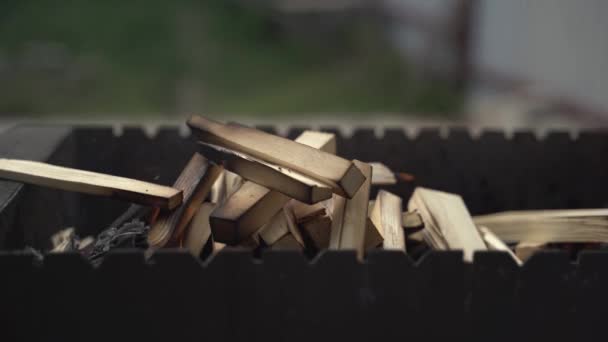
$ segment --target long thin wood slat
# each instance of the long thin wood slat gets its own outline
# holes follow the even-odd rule
[[[377,195],[375,204],[369,216],[374,225],[378,230],[383,239],[383,245],[384,249],[406,250],[405,239],[402,223],[402,199],[399,197],[385,190],[380,190]]]
[[[365,181],[365,177],[357,167],[350,161],[329,153],[290,140],[285,138],[270,134],[252,128],[236,125],[227,125],[194,115],[188,121],[189,126],[198,138],[207,143],[220,146],[246,154],[263,161],[271,163],[295,171],[318,181],[330,187],[334,193],[351,198]]]
[[[463,200],[459,195],[418,187],[410,199],[408,206],[409,211],[416,211],[422,216],[426,228],[422,231],[426,239],[434,249],[445,249],[462,250],[464,260],[472,263],[474,251],[488,250],[474,223]]]
[[[174,239],[177,240],[181,238],[185,228],[200,206],[203,201],[210,191],[212,185],[222,171],[221,166],[215,165],[210,165],[206,158],[199,154],[195,153],[174,184],[174,187],[183,190],[184,198],[184,204],[172,212],[164,213],[151,228],[148,237],[148,242],[151,247],[156,248],[162,247],[175,235]]]
[[[364,183],[352,198],[343,202],[339,197],[334,197],[334,207],[333,220],[330,244],[330,248],[335,249],[345,249],[356,250],[359,259],[363,259],[365,251],[365,237],[368,221],[368,206],[371,183],[372,170],[370,165],[356,160],[354,162],[358,169],[359,168],[366,178]]]
[[[201,153],[211,160],[219,164],[222,164],[226,169],[238,174],[244,178],[267,188],[284,194],[288,196],[310,204],[315,203],[330,198],[332,194],[331,188],[320,182],[291,170],[280,167],[254,158],[250,156],[220,146],[205,144],[201,144],[199,149]]]
[[[135,203],[151,206],[156,206],[168,209],[172,209],[180,205],[183,199],[181,190],[174,188],[127,178],[53,165],[45,163],[25,160],[0,158],[0,178],[18,182],[31,184],[63,190],[115,198]]]

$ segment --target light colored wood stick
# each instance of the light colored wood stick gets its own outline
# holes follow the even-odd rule
[[[165,246],[172,238],[175,242],[179,242],[183,236],[184,230],[210,191],[211,187],[221,172],[223,167],[216,165],[210,165],[206,158],[196,152],[186,166],[174,184],[174,187],[183,190],[184,198],[184,204],[175,210],[163,213],[152,226],[148,235],[148,243],[151,248],[159,248]]]
[[[449,249],[462,250],[465,262],[472,262],[474,252],[480,250],[488,250],[478,231],[461,197],[457,195],[439,191],[419,187],[415,189],[407,207],[409,211],[417,211],[421,216],[425,225],[423,232],[426,241],[435,249]]]
[[[372,249],[382,246],[384,239],[379,230],[368,216],[365,228],[364,243],[364,248],[366,251]]]
[[[183,242],[184,248],[185,246],[194,257],[199,257],[204,247],[212,237],[211,234],[211,227],[209,223],[209,217],[216,204],[207,202],[201,204],[191,221]]]
[[[541,210],[504,212],[473,217],[475,224],[485,226],[502,240],[511,243],[521,242],[554,243],[560,243],[597,242],[608,243],[608,209],[572,209],[568,210]]]
[[[380,190],[377,195],[374,206],[369,216],[371,220],[383,239],[383,249],[400,250],[406,251],[405,238],[402,223],[402,202],[401,198],[385,190]]]
[[[332,194],[331,188],[326,185],[294,171],[256,159],[252,157],[232,150],[217,146],[205,144],[201,144],[200,149],[201,153],[218,164],[222,164],[225,168],[255,183],[306,203],[313,204],[330,198]]]
[[[274,135],[250,128],[236,125],[227,125],[197,116],[193,116],[188,121],[188,125],[199,139],[204,142],[237,151],[268,163],[297,172],[331,188],[333,192],[349,198],[353,196],[366,179],[361,172],[352,162],[329,153]]]
[[[217,212],[213,214],[213,224],[216,230],[215,233],[216,239],[220,236],[226,235],[218,230],[228,229],[228,222],[234,222],[230,227],[230,236],[235,229],[244,229],[246,234],[248,231],[253,233],[269,221],[287,202],[289,198],[279,192],[272,190],[250,181],[245,181],[236,192],[235,196],[229,193],[226,205],[226,209],[218,208]],[[304,131],[295,141],[322,149],[331,149],[335,150],[335,137],[333,134],[310,131]],[[309,207],[305,204],[298,202],[302,205],[292,207],[293,210],[298,210]],[[239,176],[225,170],[227,176],[232,175]],[[242,239],[245,237],[241,236],[236,239]],[[255,216],[256,220],[250,218]],[[229,184],[225,188],[230,188]],[[238,223],[239,219],[243,223]],[[255,227],[251,225],[260,225]]]
[[[296,238],[297,237],[293,236],[290,232],[281,238],[273,244],[270,248],[274,250],[301,250],[304,248],[303,247]]]
[[[389,185],[396,184],[397,180],[394,174],[394,172],[389,169],[385,164],[378,162],[370,162],[369,164],[371,165],[373,170],[372,175],[372,185]]]
[[[522,260],[514,254],[512,250],[501,240],[490,230],[486,227],[480,226],[478,228],[481,235],[489,250],[503,251],[508,253],[518,265],[522,265]]]
[[[306,130],[295,139],[295,142],[306,145],[319,150],[335,155],[337,152],[337,144],[335,134],[331,133],[323,132],[316,131]]]
[[[0,178],[18,182],[48,187],[63,190],[102,196],[112,197],[134,203],[171,209],[180,205],[182,201],[182,192],[174,188],[117,176],[52,165],[34,161],[0,158]]]
[[[284,211],[282,209],[273,216],[271,220],[262,227],[258,233],[259,237],[267,246],[271,246],[284,236],[288,234],[290,230],[288,226],[287,218]]]
[[[407,211],[402,213],[402,223],[404,228],[407,229],[420,229],[424,227],[424,222],[423,222],[421,217],[420,216],[417,212],[411,212]]]
[[[363,259],[365,251],[365,233],[368,222],[367,217],[369,196],[371,184],[372,169],[370,165],[356,160],[353,162],[360,170],[366,179],[364,183],[350,200],[341,200],[339,196],[334,196],[334,212],[330,242],[330,249],[347,249],[356,250],[359,259]]]
[[[238,191],[233,194],[219,207],[212,213],[210,218],[214,239],[220,242],[228,244],[236,244],[247,238],[257,231],[273,217],[290,198],[281,193],[274,191],[252,182],[245,182]]]
[[[298,225],[305,242],[306,240],[314,249],[321,250],[329,248],[331,228],[332,223],[330,215],[323,215],[315,218],[311,220],[308,220]]]
[[[309,221],[315,220],[317,218],[326,215],[326,203],[321,202],[311,205],[306,204],[296,200],[292,199],[289,204],[294,213],[296,219],[296,223],[299,225]]]
[[[545,248],[547,244],[536,242],[526,242],[524,241],[517,244],[515,248],[515,254],[522,262],[526,262],[531,256]]]

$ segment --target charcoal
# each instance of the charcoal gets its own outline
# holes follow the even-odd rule
[[[148,248],[147,239],[148,232],[150,227],[142,221],[138,219],[134,219],[121,225],[119,228],[115,227],[111,227],[103,231],[99,234],[89,255],[89,259],[94,265],[98,265],[102,262],[103,258],[110,250],[118,248],[139,248],[144,249]]]

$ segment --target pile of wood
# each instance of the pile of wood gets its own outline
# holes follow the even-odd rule
[[[114,197],[139,204],[117,221],[126,222],[141,205],[154,208],[147,213],[147,244],[151,251],[161,248],[174,247],[186,248],[195,256],[204,257],[228,245],[265,249],[297,250],[312,254],[325,249],[355,250],[360,259],[371,249],[381,248],[406,252],[411,242],[436,250],[462,250],[464,261],[471,262],[476,251],[505,250],[519,265],[536,251],[552,243],[604,243],[608,241],[608,210],[602,209],[514,212],[472,217],[459,195],[418,187],[407,203],[400,197],[380,188],[376,198],[370,198],[371,187],[413,180],[412,175],[395,173],[381,163],[344,159],[337,155],[336,137],[329,133],[305,131],[294,141],[237,124],[224,124],[195,115],[187,122],[200,145],[173,185],[169,187],[113,176],[28,161],[0,159],[0,177],[23,182],[98,195]],[[58,251],[75,244],[73,238],[57,236],[54,245]]]

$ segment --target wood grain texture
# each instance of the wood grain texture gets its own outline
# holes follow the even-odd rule
[[[338,198],[334,197],[334,215],[332,218],[336,224],[332,226],[330,248],[340,249],[355,250],[359,259],[363,259],[365,251],[365,233],[367,226],[368,206],[371,183],[372,170],[370,165],[359,161],[355,159],[354,163],[360,170],[366,179],[363,184],[352,198],[344,202],[342,215],[340,215],[342,204]],[[339,216],[342,216],[341,221]]]
[[[210,165],[206,158],[196,152],[190,160],[174,184],[174,187],[183,191],[184,201],[183,205],[173,211],[167,212],[162,215],[151,228],[148,237],[148,242],[151,247],[159,248],[164,246],[172,237],[177,242],[182,236],[185,228],[210,191],[211,187],[223,169],[216,165]]]
[[[402,199],[399,197],[391,193],[384,190],[380,190],[377,196],[372,210],[369,216],[374,226],[383,238],[383,245],[384,249],[402,250],[406,249],[404,233],[402,223]]]
[[[226,194],[226,198],[213,216],[214,236],[221,241],[232,243],[239,242],[232,239],[241,240],[247,237],[242,234],[254,234],[256,230],[264,231],[270,227],[277,218],[272,216],[279,212],[290,198],[282,193],[287,187],[282,187],[283,191],[275,191],[251,181],[246,181],[233,193]],[[311,131],[305,131],[294,141],[320,149],[335,152],[336,143],[334,134]],[[294,210],[299,208],[305,210],[306,213],[294,212],[298,224],[301,216],[305,214],[314,214],[304,209],[313,207],[299,201],[291,200],[301,204],[298,208],[294,206],[290,208]],[[226,178],[230,175],[241,178],[232,172],[224,171]],[[271,244],[275,242],[275,238],[268,237],[266,243]],[[226,189],[231,188],[227,184]],[[321,210],[325,211],[322,205]],[[297,232],[294,236],[298,237]]]
[[[256,159],[248,155],[219,146],[207,144],[200,144],[199,151],[208,158],[219,164],[221,164],[227,169],[255,183],[275,191],[309,204],[315,203],[330,198],[332,194],[331,188],[320,182],[291,170]]]
[[[198,116],[193,116],[188,121],[188,125],[200,140],[207,143],[220,146],[249,155],[260,160],[280,166],[300,173],[328,186],[336,193],[350,198],[354,195],[365,179],[360,170],[350,161],[337,156],[291,140],[254,129],[238,125],[227,125]]]
[[[1,158],[0,163],[0,178],[63,190],[116,198],[136,203],[172,209],[181,204],[182,200],[182,192],[178,189],[132,179],[71,168],[62,167],[45,163],[25,160]]]
[[[211,230],[209,222],[209,217],[212,211],[215,207],[214,203],[205,202],[201,204],[191,221],[184,240],[184,245],[194,257],[199,257],[205,245],[211,237]]]
[[[415,189],[407,208],[411,211],[417,210],[420,214],[425,224],[425,228],[423,231],[425,238],[434,248],[439,249],[462,250],[465,261],[472,262],[474,252],[479,251],[488,250],[480,235],[462,199],[459,195],[419,187]]]
[[[236,244],[252,235],[268,222],[272,219],[273,215],[280,211],[284,204],[288,202],[290,198],[283,194],[269,189],[252,182],[245,182],[238,191],[233,194],[219,207],[211,214],[211,224],[214,236],[217,241],[229,244]]]
[[[510,211],[473,217],[476,226],[485,226],[501,239],[507,242],[532,242],[547,243],[608,242],[608,209],[602,208],[598,209],[543,210]]]

